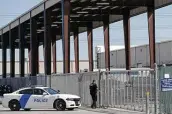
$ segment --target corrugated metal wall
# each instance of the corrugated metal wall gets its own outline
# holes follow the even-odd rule
[[[150,64],[150,58],[149,49],[149,45],[141,45],[143,46],[133,47],[131,49],[131,66],[135,68],[138,64],[142,64],[142,66],[148,67]],[[172,41],[168,41],[164,42],[158,43],[156,45],[156,62],[158,65],[167,64],[172,64]],[[110,56],[110,66],[113,68],[125,68],[125,50],[123,49],[121,50],[119,50],[111,51]],[[97,57],[98,64],[98,68],[105,68],[105,62],[104,64],[105,57],[104,53],[98,53],[98,59]]]

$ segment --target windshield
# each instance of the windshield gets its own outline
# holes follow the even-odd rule
[[[48,93],[52,95],[54,94],[58,94],[60,93],[50,88],[45,88],[45,89]]]

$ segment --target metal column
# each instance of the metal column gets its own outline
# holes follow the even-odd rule
[[[55,34],[52,38],[52,48],[53,62],[53,73],[56,73],[56,36]]]
[[[15,41],[15,37],[12,37],[12,31],[10,26],[9,35],[9,40],[10,54],[10,77],[15,77],[15,44],[14,46]]]
[[[37,44],[35,45],[37,45],[36,48],[36,59],[35,57],[36,61],[36,73],[39,74],[39,42],[37,37],[35,40]]]
[[[78,39],[79,41],[78,36],[78,28],[76,28],[74,32],[74,46],[75,60],[75,72],[78,73],[79,73],[79,46]]]
[[[126,70],[130,70],[131,68],[131,62],[130,47],[130,11],[126,9],[124,12],[123,17],[123,22],[124,34],[125,48],[125,54],[126,66]]]
[[[93,38],[92,27],[92,23],[90,22],[91,23],[87,23],[87,34],[88,46],[88,50],[89,64],[89,71],[93,71]]]
[[[29,75],[31,72],[31,54],[30,45],[28,48],[28,54],[29,66]]]
[[[4,37],[3,30],[1,35],[2,43],[2,77],[5,78],[6,78],[6,61],[7,63],[6,58],[6,56],[7,52],[6,54],[7,48],[7,43],[5,38]]]
[[[19,43],[19,56],[20,64],[19,65],[20,77],[24,77],[25,73],[25,56],[24,41],[24,29],[23,24],[20,24],[19,22],[18,30],[19,40],[20,38]]]
[[[31,71],[31,76],[36,76],[37,72],[37,68],[34,67],[36,67],[37,59],[37,53],[36,48],[37,50],[36,46],[37,44],[35,40],[36,40],[37,36],[37,31],[36,26],[37,24],[35,19],[34,18],[30,18],[30,36],[31,34],[30,41],[30,55],[31,53],[30,57],[31,55],[30,62],[31,67],[30,65]]]
[[[70,73],[70,29],[69,31],[70,25],[70,7],[71,5],[70,0],[64,0],[64,29],[63,27],[64,31],[64,51],[65,49],[64,54],[64,67],[63,65],[64,69],[64,73]]]
[[[107,17],[103,18],[103,22],[104,34],[104,39],[105,53],[105,68],[109,70],[110,70],[110,53],[109,40],[109,16],[105,16]]]
[[[45,27],[44,32],[44,63],[45,75],[51,75],[51,14],[50,10],[48,10],[44,9],[44,29]]]
[[[148,7],[148,24],[149,38],[149,45],[150,59],[150,67],[153,68],[154,68],[154,63],[156,62],[155,58],[156,60],[155,55],[155,10],[153,5],[152,7]]]

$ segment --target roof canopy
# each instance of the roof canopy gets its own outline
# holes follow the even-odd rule
[[[130,10],[130,17],[135,16],[143,13],[147,11],[147,6],[153,7],[152,4],[152,0],[71,0],[70,20],[71,26],[71,36],[74,29],[79,27],[79,33],[87,31],[86,30],[86,26],[88,22],[92,22],[93,24],[93,28],[95,28],[99,27],[103,25],[102,20],[108,16],[109,16],[109,22],[112,23],[122,20],[122,16],[126,8]],[[0,35],[3,34],[8,34],[8,33],[10,29],[11,28],[14,34],[17,43],[18,38],[17,31],[18,31],[17,26],[18,28],[19,23],[23,24],[26,32],[25,37],[29,42],[30,30],[30,18],[35,18],[37,21],[38,28],[37,29],[37,33],[38,33],[40,37],[44,31],[44,18],[43,13],[44,15],[44,9],[49,10],[51,10],[52,26],[52,30],[55,32],[53,33],[59,37],[56,38],[60,39],[61,34],[62,16],[61,0],[45,0],[30,10],[14,20],[2,28],[0,30]],[[154,0],[156,9],[165,6],[172,4],[172,0]],[[5,37],[6,35],[2,36]]]

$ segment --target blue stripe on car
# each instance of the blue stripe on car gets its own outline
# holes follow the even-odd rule
[[[31,95],[29,94],[23,94],[25,95],[21,95],[23,96],[21,97],[19,103],[20,101],[20,105],[22,109],[24,109]]]

